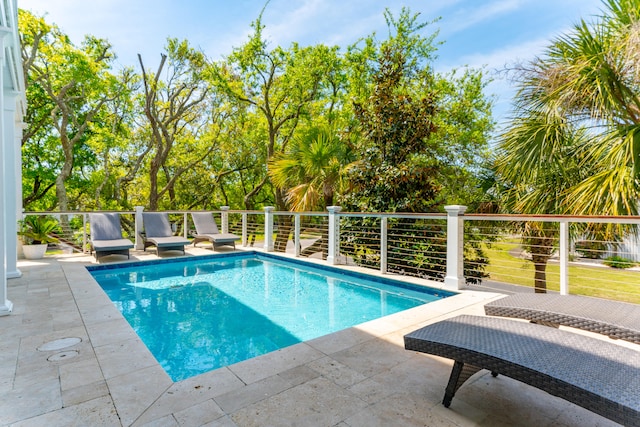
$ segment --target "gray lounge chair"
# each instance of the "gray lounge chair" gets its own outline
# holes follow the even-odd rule
[[[485,313],[489,315],[525,319],[533,322],[555,327],[561,325],[581,329],[640,344],[640,305],[577,295],[541,294],[516,294],[494,301],[484,306]]]
[[[208,212],[197,212],[191,214],[196,231],[193,242],[194,246],[200,242],[207,241],[211,242],[214,248],[222,246],[233,246],[235,251],[235,242],[241,238],[235,234],[227,233],[220,233],[212,213]]]
[[[530,323],[506,319],[467,315],[456,317],[426,326],[404,336],[405,349],[441,356],[455,361],[443,400],[444,407],[449,407],[456,392],[472,375],[482,369],[487,369],[495,376],[500,374],[533,386],[626,426],[640,426],[640,352],[614,343],[572,332]]]
[[[179,236],[174,236],[169,221],[167,213],[159,212],[142,212],[144,229],[143,239],[145,252],[147,247],[155,246],[158,254],[167,251],[181,251],[185,253],[185,246],[191,242],[187,239]]]
[[[130,258],[129,250],[135,246],[129,239],[123,238],[121,227],[119,214],[115,213],[93,213],[89,214],[90,228],[90,241],[92,249],[95,253],[96,261],[102,256],[115,254],[124,255]]]

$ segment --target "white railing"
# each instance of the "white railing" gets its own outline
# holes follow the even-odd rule
[[[348,264],[377,269],[382,272],[417,276],[442,281],[457,289],[478,284],[486,288],[502,290],[511,285],[534,286],[543,282],[547,289],[565,294],[576,293],[640,302],[640,270],[605,267],[616,262],[602,259],[615,253],[621,260],[638,261],[637,234],[640,217],[597,217],[538,215],[494,215],[466,214],[464,206],[448,206],[446,214],[359,213],[341,212],[340,207],[330,207],[327,212],[277,212],[270,206],[261,211],[230,210],[226,206],[213,213],[222,230],[242,236],[241,246],[260,248],[266,251],[286,251],[298,257],[314,257],[324,259],[331,264]],[[88,212],[28,212],[24,215],[53,215],[67,226],[62,240],[69,246],[88,252]],[[136,240],[138,249],[143,247],[138,234],[142,229],[141,216],[143,208],[136,208],[135,212],[120,212],[125,236]],[[190,237],[192,230],[189,211],[167,211],[175,233]],[[542,231],[543,238],[525,241],[522,232],[535,226]],[[615,237],[600,238],[593,230],[606,225]],[[544,277],[534,281],[544,271]]]

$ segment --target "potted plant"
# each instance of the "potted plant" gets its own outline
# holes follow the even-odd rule
[[[27,215],[20,223],[20,229],[18,233],[21,236],[23,244],[23,252],[26,259],[38,259],[43,258],[49,243],[57,243],[58,239],[51,235],[59,230],[57,219],[47,216],[43,216]]]

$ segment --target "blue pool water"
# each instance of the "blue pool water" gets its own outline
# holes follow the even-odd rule
[[[355,273],[344,273],[334,268],[316,267],[309,264],[256,253],[226,255],[88,267],[91,273],[172,379],[177,381],[384,316],[433,301],[454,294],[446,292]]]

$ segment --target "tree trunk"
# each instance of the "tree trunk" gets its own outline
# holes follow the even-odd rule
[[[534,289],[535,293],[547,293],[546,271],[547,263],[549,257],[546,255],[536,254],[532,254],[532,260],[534,264],[535,273],[534,276]]]
[[[157,187],[158,189],[157,180],[157,174],[151,170],[149,174],[150,187],[149,196],[149,210],[154,211],[158,209],[158,194]]]
[[[59,175],[56,179],[56,196],[58,200],[59,210],[61,211],[65,211],[69,210],[68,202],[68,198],[65,185],[66,185],[66,181],[71,175],[73,168],[74,159],[73,154],[73,145],[70,146],[63,144],[63,150],[65,157],[65,159]]]

